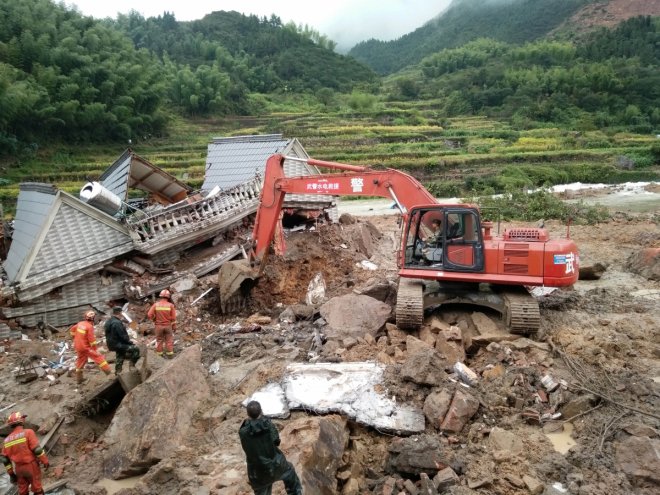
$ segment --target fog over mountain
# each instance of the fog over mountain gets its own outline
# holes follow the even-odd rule
[[[146,17],[157,16],[166,11],[174,13],[177,20],[184,21],[198,19],[209,13],[219,10],[229,11],[234,10],[248,15],[252,14],[269,17],[274,13],[285,23],[292,21],[298,24],[307,25],[337,42],[337,51],[346,51],[359,42],[373,38],[385,41],[392,40],[412,31],[439,14],[450,4],[451,0],[335,0],[331,2],[311,2],[299,0],[282,0],[276,3],[269,0],[197,0],[193,3],[182,0],[144,0],[136,4],[133,0],[115,0],[111,2],[100,2],[96,0],[65,0],[68,6],[77,6],[81,13],[98,18],[111,17],[134,10]]]

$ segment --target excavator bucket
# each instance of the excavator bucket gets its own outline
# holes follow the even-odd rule
[[[221,266],[218,277],[218,287],[220,296],[221,310],[224,314],[239,310],[245,305],[246,299],[252,288],[256,285],[258,277],[257,271],[251,267],[247,260],[238,260],[225,263]]]

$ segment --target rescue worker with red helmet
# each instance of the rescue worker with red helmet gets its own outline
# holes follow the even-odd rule
[[[91,310],[84,313],[84,320],[74,325],[69,329],[74,342],[74,348],[77,354],[76,367],[76,375],[77,383],[84,383],[83,370],[88,358],[97,363],[101,370],[108,376],[111,372],[110,367],[105,357],[98,352],[94,326],[94,321],[97,314]]]
[[[170,359],[174,356],[173,347],[174,340],[173,335],[176,330],[176,312],[174,304],[170,301],[171,295],[169,290],[165,289],[160,292],[158,301],[152,305],[148,311],[147,315],[155,324],[156,344],[156,352],[159,356],[163,356],[163,345],[165,348],[165,357]]]
[[[46,471],[49,467],[49,461],[44,450],[40,445],[35,432],[31,429],[24,428],[24,421],[27,416],[19,412],[13,412],[8,416],[7,424],[13,428],[10,434],[5,438],[0,459],[4,465],[12,483],[18,483],[18,495],[28,495],[31,489],[34,495],[44,495],[41,479],[41,470],[38,463],[43,465]]]

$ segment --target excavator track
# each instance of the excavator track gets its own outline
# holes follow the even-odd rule
[[[420,328],[423,322],[424,314],[424,285],[422,281],[418,280],[401,278],[399,281],[396,306],[396,326],[401,329],[415,330]]]
[[[524,291],[505,290],[500,293],[505,302],[506,308],[505,313],[506,323],[511,333],[518,334],[526,334],[535,333],[540,327],[540,312],[538,302],[528,292]]]

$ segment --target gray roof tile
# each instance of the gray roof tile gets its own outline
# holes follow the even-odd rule
[[[20,189],[17,205],[12,244],[4,264],[5,271],[10,282],[14,282],[19,275],[21,268],[37,242],[38,237],[55,201],[57,190],[48,184],[30,183],[22,183]]]

